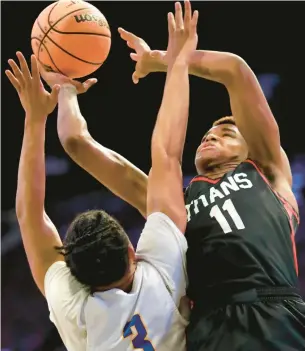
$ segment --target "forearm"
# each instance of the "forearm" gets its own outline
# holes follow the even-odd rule
[[[77,94],[74,87],[64,86],[61,90],[59,96],[58,119],[58,134],[61,142],[65,150],[73,160],[112,192],[139,210],[145,217],[146,211],[147,176],[139,169],[119,154],[103,146],[91,137],[87,129],[87,124],[80,111],[77,99]]]
[[[72,140],[88,134],[87,125],[86,121],[82,115],[79,106],[77,96],[77,92],[75,88],[71,85],[63,85],[60,90],[58,98],[58,112],[57,127],[59,139],[65,149],[68,142]]]
[[[193,54],[191,60],[189,68],[189,74],[203,78],[221,83],[227,86],[231,83],[233,77],[235,72],[243,61],[241,58],[234,54],[225,52],[212,51],[200,50],[196,50]],[[166,51],[163,51],[160,59],[157,65],[159,71],[167,72]]]
[[[178,63],[173,66],[171,70],[167,75],[162,102],[158,115],[152,139],[152,157],[154,161],[154,148],[158,148],[158,157],[160,153],[165,153],[167,157],[172,157],[181,160],[183,151],[187,126],[189,102],[189,88],[188,65]]]
[[[90,174],[113,193],[118,196],[131,205],[139,210],[145,218],[146,214],[147,175],[121,155],[101,145],[91,137],[86,137],[73,140],[69,142],[66,150],[70,156],[76,163]]]
[[[44,210],[45,190],[45,156],[44,152],[46,119],[44,118],[38,121],[30,122],[28,117],[26,117],[25,122],[24,134],[21,154],[18,173],[18,180],[16,202],[16,207],[17,215],[19,219],[26,216],[28,220],[32,217],[43,217]]]

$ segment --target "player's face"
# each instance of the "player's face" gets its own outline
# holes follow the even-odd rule
[[[241,162],[247,158],[248,152],[246,142],[235,125],[231,124],[221,124],[210,129],[204,136],[196,152],[195,163],[198,173],[201,173],[208,168],[230,162]]]

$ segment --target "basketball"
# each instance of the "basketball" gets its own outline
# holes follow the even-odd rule
[[[111,34],[107,20],[101,12],[90,3],[80,0],[61,0],[48,6],[40,13],[33,26],[31,36],[31,43],[33,51],[40,64],[48,71],[52,71],[60,73],[72,78],[78,78],[86,76],[97,70],[103,63],[106,59],[109,53],[111,44]]]

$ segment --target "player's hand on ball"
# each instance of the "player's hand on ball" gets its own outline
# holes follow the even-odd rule
[[[132,33],[127,31],[122,28],[118,28],[121,38],[127,43],[127,46],[136,51],[130,54],[131,59],[136,62],[135,70],[132,76],[132,80],[136,85],[139,81],[139,79],[143,78],[149,74],[149,73],[159,71],[164,64],[163,59],[165,55],[165,52],[156,50],[152,51],[146,42],[141,38],[137,36]]]
[[[36,119],[46,118],[54,109],[57,104],[58,94],[60,86],[58,85],[53,86],[51,93],[45,90],[40,78],[38,63],[34,55],[31,56],[31,72],[22,53],[18,51],[16,54],[19,61],[19,65],[12,59],[7,60],[12,70],[5,70],[6,75],[18,93],[20,100],[28,118]]]
[[[55,85],[71,84],[72,85],[76,88],[78,94],[81,94],[87,92],[90,87],[97,83],[97,79],[96,78],[92,78],[88,79],[84,82],[83,83],[72,79],[64,75],[55,72],[51,72],[44,70],[42,66],[40,65],[39,70],[40,68],[40,73],[45,82],[52,88]]]
[[[172,62],[178,59],[179,60],[188,62],[189,58],[196,49],[198,42],[197,28],[198,18],[199,13],[196,10],[192,15],[192,10],[190,1],[186,0],[184,3],[184,19],[183,17],[183,13],[181,5],[178,1],[175,4],[175,16],[172,12],[168,14],[168,29],[169,37],[168,42],[167,55],[166,53],[168,63]]]

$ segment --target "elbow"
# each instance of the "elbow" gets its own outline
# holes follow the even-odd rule
[[[247,80],[254,75],[253,71],[251,69],[244,59],[236,55],[233,55],[229,66],[229,71],[228,80],[226,81],[226,85],[227,87],[234,86],[242,81]]]
[[[72,152],[82,144],[90,135],[88,131],[87,124],[85,120],[80,120],[82,121],[79,121],[75,124],[71,126],[63,125],[62,124],[58,122],[57,131],[58,129],[58,136],[61,143],[66,152]],[[71,121],[79,119],[70,116],[70,117]]]
[[[200,51],[196,50],[191,58],[191,69],[192,73],[199,76],[222,84],[228,86],[232,82],[243,65],[246,65],[245,61],[239,56],[235,54],[227,52],[218,52]]]
[[[76,155],[80,152],[78,151],[84,147],[82,146],[88,142],[88,136],[80,134],[76,134],[78,135],[71,135],[64,137],[60,138],[61,143],[64,149],[70,156],[72,155]]]

